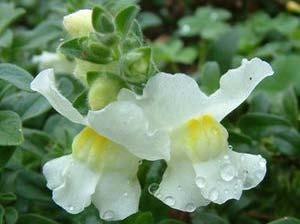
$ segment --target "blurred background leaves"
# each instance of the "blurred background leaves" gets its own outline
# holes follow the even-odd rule
[[[145,224],[227,224],[231,223],[260,224],[264,223],[277,224],[300,224],[300,147],[299,116],[300,82],[300,2],[284,0],[257,0],[253,1],[241,0],[162,0],[146,1],[122,0],[118,1],[106,0],[53,0],[49,1],[31,0],[2,0],[0,4],[0,171],[0,223],[13,224],[17,223],[52,224],[60,223],[89,224],[100,223]],[[194,77],[203,91],[210,95],[217,89],[219,77],[230,68],[238,66],[243,58],[261,57],[272,64],[275,75],[265,80],[245,103],[244,103],[222,122],[230,131],[230,143],[236,151],[262,154],[268,161],[268,172],[264,181],[255,189],[245,192],[239,201],[229,201],[222,205],[213,204],[189,214],[173,210],[156,199],[148,191],[149,186],[160,181],[165,165],[163,161],[149,162],[144,160],[140,167],[139,176],[143,190],[140,205],[141,212],[119,222],[105,222],[100,220],[96,209],[92,205],[79,215],[69,215],[52,202],[50,191],[46,187],[45,180],[41,173],[41,168],[45,161],[70,152],[73,138],[81,129],[80,125],[73,124],[53,111],[45,99],[39,95],[30,91],[29,83],[38,72],[39,66],[33,57],[45,51],[54,52],[66,35],[61,23],[63,16],[81,8],[87,8],[99,3],[111,8],[114,13],[130,3],[138,3],[141,8],[138,20],[145,34],[146,41],[152,46],[155,60],[159,70],[172,73],[183,72]],[[68,74],[57,74],[59,89],[73,102],[78,103],[84,91],[84,87]]]

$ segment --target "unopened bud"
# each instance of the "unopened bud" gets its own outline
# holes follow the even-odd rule
[[[123,83],[116,77],[112,77],[112,75],[110,74],[101,74],[99,78],[98,78],[94,81],[93,82],[89,90],[88,98],[88,102],[92,110],[98,110],[103,108],[110,103],[116,100],[118,94],[120,90],[123,86]]]
[[[124,77],[128,82],[137,84],[138,83],[142,83],[146,82],[151,72],[152,63],[151,58],[151,48],[145,47],[146,48],[142,48],[136,49],[128,53],[125,57],[124,62],[123,60],[124,70]]]
[[[91,32],[93,31],[92,20],[92,10],[87,9],[83,9],[68,15],[64,17],[63,22],[63,24],[65,28],[72,37],[75,37],[86,36]]]

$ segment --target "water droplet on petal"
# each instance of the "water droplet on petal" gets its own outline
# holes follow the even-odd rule
[[[185,207],[185,210],[188,212],[193,212],[196,208],[195,204],[192,202],[188,203]]]
[[[68,209],[68,210],[72,212],[73,210],[74,212],[74,207],[73,206],[69,206]]]
[[[206,181],[204,177],[198,176],[198,178],[197,176],[195,180],[197,185],[199,188],[204,188],[206,185]]]
[[[228,164],[226,165],[223,167],[222,167],[221,171],[220,175],[221,174],[222,179],[226,181],[230,181],[234,178],[235,174],[235,168],[231,165]]]
[[[182,186],[181,185],[177,185],[179,186],[177,187],[180,192],[182,190]]]
[[[233,148],[232,144],[231,146],[230,144],[228,147],[229,150],[232,150]]]
[[[212,189],[210,192],[209,197],[211,201],[216,201],[218,199],[219,195],[218,191],[216,189]]]
[[[114,216],[114,215],[113,211],[109,210],[108,210],[104,212],[103,217],[104,220],[111,220]]]
[[[229,160],[229,156],[227,155],[225,155],[224,158],[224,160]]]
[[[143,162],[143,160],[139,160],[138,163],[140,166]]]
[[[128,193],[126,192],[122,195],[125,197],[129,196],[128,195]]]
[[[175,204],[175,200],[172,196],[169,196],[165,197],[164,201],[167,205],[172,206]]]
[[[153,184],[150,184],[148,188],[148,192],[151,194],[155,194],[155,193],[158,189],[159,188],[159,184],[155,183],[151,183]]]

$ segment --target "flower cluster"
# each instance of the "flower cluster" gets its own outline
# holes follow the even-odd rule
[[[120,220],[138,211],[139,199],[141,191],[137,175],[140,160],[148,160],[152,161],[164,159],[167,163],[167,168],[159,185],[153,195],[169,206],[184,211],[191,212],[200,206],[204,206],[212,202],[221,204],[231,199],[239,199],[243,191],[254,187],[260,183],[266,174],[266,160],[259,155],[254,155],[234,152],[228,142],[228,133],[221,123],[223,118],[241,104],[264,78],[273,74],[272,69],[269,64],[257,58],[248,61],[244,59],[240,67],[230,70],[221,77],[219,89],[209,96],[203,93],[194,79],[184,74],[175,74],[159,73],[150,78],[145,85],[141,95],[127,88],[115,88],[116,96],[111,98],[108,102],[95,107],[91,105],[88,113],[83,115],[60,93],[56,86],[54,73],[52,69],[45,70],[38,74],[31,84],[31,88],[46,97],[55,110],[73,122],[81,124],[86,127],[74,138],[71,155],[66,155],[48,162],[44,165],[43,172],[47,180],[47,185],[53,192],[53,200],[59,205],[69,212],[75,214],[80,212],[92,203],[98,208],[102,219],[109,220]],[[64,23],[73,33],[82,34],[82,32],[68,20]],[[92,97],[96,105],[98,99],[102,100],[105,91],[95,91]],[[86,24],[81,26],[87,31],[92,27]],[[96,87],[104,82],[101,78]],[[81,21],[87,17],[83,16]]]

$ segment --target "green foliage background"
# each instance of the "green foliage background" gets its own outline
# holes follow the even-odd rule
[[[244,193],[240,201],[229,201],[222,205],[210,205],[190,214],[173,210],[163,204],[148,193],[148,186],[159,181],[166,165],[162,162],[151,162],[144,161],[140,168],[139,176],[143,189],[139,213],[117,223],[128,224],[181,224],[185,223],[200,224],[260,224],[264,223],[281,224],[300,224],[300,210],[300,134],[299,129],[300,67],[300,12],[286,7],[289,1],[246,1],[155,0],[151,1],[139,1],[141,9],[138,20],[142,26],[146,39],[153,48],[155,60],[160,70],[173,73],[184,72],[194,77],[205,92],[209,94],[218,88],[218,81],[221,75],[230,68],[238,66],[242,58],[260,57],[270,62],[276,75],[267,79],[260,85],[247,101],[238,108],[223,122],[230,132],[230,143],[236,151],[262,154],[268,161],[268,173],[263,182],[256,188]],[[95,207],[91,206],[79,215],[70,215],[55,205],[51,198],[51,193],[46,187],[45,180],[41,173],[41,167],[48,160],[70,152],[73,137],[80,131],[81,127],[68,121],[54,111],[43,97],[30,91],[29,84],[38,71],[37,64],[33,63],[32,57],[44,51],[54,51],[66,35],[61,24],[63,16],[78,9],[90,7],[96,3],[110,4],[114,1],[94,0],[50,0],[1,0],[0,5],[0,201],[0,224],[21,224],[25,223],[42,224],[70,223],[77,224],[111,223],[99,220]],[[78,81],[67,74],[61,74],[58,81],[60,89],[72,102],[81,94],[83,87]],[[120,0],[116,6],[135,1]]]

